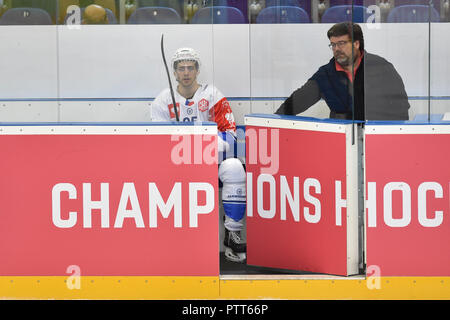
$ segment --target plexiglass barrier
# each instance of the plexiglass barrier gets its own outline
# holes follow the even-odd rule
[[[342,118],[359,120],[391,120],[430,121],[447,119],[449,110],[448,85],[450,68],[447,57],[449,50],[446,39],[449,32],[450,0],[251,0],[247,1],[225,0],[87,0],[42,1],[38,0],[2,0],[0,4],[0,41],[2,74],[0,78],[1,121],[152,121],[152,102],[169,84],[161,53],[161,35],[165,34],[165,48],[170,77],[174,87],[178,85],[171,60],[177,48],[188,47],[197,51],[201,64],[198,82],[213,84],[230,103],[237,124],[242,126],[244,113],[265,113],[296,114],[320,118]],[[328,83],[322,75],[334,63],[333,79]],[[357,30],[345,31],[345,26],[333,26],[346,22],[355,22]]]
[[[426,123],[445,120],[449,117],[444,115],[450,111],[448,77],[449,65],[444,58],[449,52],[449,48],[444,39],[449,30],[449,1],[443,0],[398,0],[394,1],[382,1],[371,7],[370,1],[365,1],[363,5],[373,10],[375,16],[379,13],[381,17],[381,23],[367,24],[365,32],[366,51],[367,55],[365,61],[365,112],[368,120],[407,120],[418,123]]]

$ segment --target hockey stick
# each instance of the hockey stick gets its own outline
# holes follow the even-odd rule
[[[164,45],[163,40],[164,34],[162,34],[161,39],[161,52],[167,75],[168,79],[171,96],[174,108],[175,115],[176,117],[176,121],[179,122],[179,115],[178,115],[176,103],[174,93],[172,86],[170,75],[166,60],[164,50]]]

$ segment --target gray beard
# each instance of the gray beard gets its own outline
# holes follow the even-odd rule
[[[351,59],[352,61],[351,57],[347,57],[343,58],[336,58],[336,60],[342,67],[346,67],[350,65],[351,65]],[[353,63],[355,63],[357,57],[355,56],[353,56]]]
[[[340,58],[342,59],[337,58],[336,60],[341,66],[345,67],[350,65],[350,59],[346,57],[347,58]]]

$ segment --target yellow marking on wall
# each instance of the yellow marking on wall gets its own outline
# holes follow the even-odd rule
[[[81,276],[79,289],[73,283],[67,283],[69,277],[63,276],[25,276],[23,277],[0,277],[0,299],[87,299],[118,300],[142,299],[149,300],[194,299],[216,299],[219,294],[219,277],[180,277],[112,276]]]
[[[403,299],[407,300],[420,299],[431,299],[435,300],[442,299],[450,299],[450,277],[379,277],[376,284],[372,281],[375,279],[325,279],[249,280],[221,280],[220,285],[221,298],[226,299],[291,299],[300,300],[304,299],[323,300],[346,300],[350,299],[377,300],[390,300]]]
[[[131,299],[158,300],[196,300],[233,299],[237,300],[278,299],[312,299],[345,300],[350,299],[361,300],[392,300],[401,299],[410,300],[419,299],[428,300],[450,299],[450,277],[382,277],[374,279],[336,277],[335,279],[312,279],[308,278],[284,279],[219,279],[219,277],[187,277],[105,276],[80,276],[79,289],[67,284],[68,277],[62,276],[36,276],[20,277],[9,276],[0,278],[0,299],[82,299],[127,300]]]

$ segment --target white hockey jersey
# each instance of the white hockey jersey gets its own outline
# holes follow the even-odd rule
[[[211,85],[200,85],[191,100],[187,99],[182,96],[174,89],[175,98],[180,122],[191,121],[212,121],[217,123],[218,131],[236,131],[236,126],[233,114],[229,103],[222,93],[218,89]],[[160,93],[151,104],[151,109],[152,121],[176,121],[170,90],[169,87]]]

